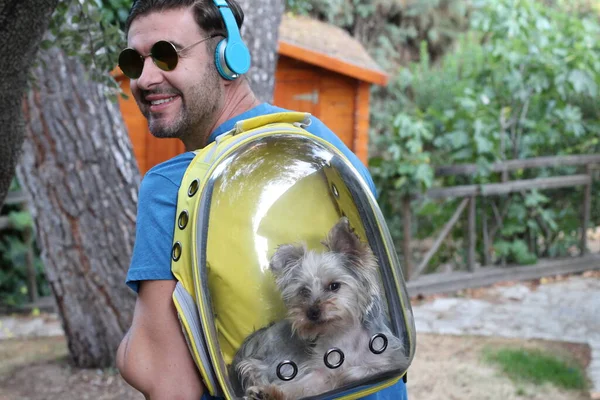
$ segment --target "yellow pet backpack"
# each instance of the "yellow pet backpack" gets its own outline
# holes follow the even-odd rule
[[[392,385],[404,377],[415,353],[415,327],[407,291],[392,240],[375,199],[364,180],[346,157],[335,146],[305,130],[311,121],[311,114],[287,112],[261,116],[237,122],[234,128],[197,152],[185,173],[179,190],[171,267],[177,283],[173,298],[188,346],[208,392],[213,396],[229,399],[358,399]]]

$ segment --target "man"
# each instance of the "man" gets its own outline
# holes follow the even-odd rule
[[[171,250],[179,185],[186,169],[194,155],[190,151],[206,146],[219,135],[231,129],[236,121],[283,110],[258,101],[244,76],[231,80],[222,78],[215,64],[215,48],[226,32],[220,13],[212,0],[138,0],[132,7],[127,24],[128,49],[120,56],[120,66],[131,79],[131,90],[140,109],[147,119],[153,135],[159,137],[177,137],[184,143],[187,152],[152,168],[144,177],[139,193],[136,240],[126,283],[138,293],[132,324],[117,351],[117,365],[124,379],[151,400],[174,399],[208,400],[196,367],[188,350],[172,300],[172,295],[176,282],[171,272]],[[322,122],[314,119],[308,131],[329,141],[346,154],[374,190],[373,182],[366,168]],[[370,400],[406,399],[404,383],[400,383],[367,398]],[[232,0],[228,2],[239,28],[243,21],[243,13],[237,4]]]

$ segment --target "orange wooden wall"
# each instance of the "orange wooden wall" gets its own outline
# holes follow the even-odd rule
[[[308,112],[320,119],[366,164],[368,155],[369,106],[370,86],[371,84],[280,55],[276,72],[273,104],[290,110]],[[129,80],[120,78],[121,86],[130,99],[120,99],[120,107],[131,138],[140,171],[143,174],[153,166],[185,151],[183,145],[178,139],[157,139],[149,132],[146,120],[140,112],[129,90]]]
[[[310,112],[326,124],[350,149],[356,153],[363,163],[367,163],[368,149],[369,108],[370,84],[287,57],[281,56],[278,62],[276,73],[274,95],[274,104],[287,109]]]

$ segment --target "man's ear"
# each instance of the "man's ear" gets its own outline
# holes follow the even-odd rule
[[[283,275],[296,266],[305,254],[306,250],[303,246],[299,246],[288,244],[279,246],[273,255],[270,262],[270,267],[274,275],[278,277]]]

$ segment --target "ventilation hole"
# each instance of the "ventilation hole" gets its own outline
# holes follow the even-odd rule
[[[336,186],[334,185],[336,184],[332,184],[332,191],[335,197],[335,198],[339,198],[339,192]]]
[[[294,362],[289,360],[285,360],[278,364],[276,373],[279,378],[284,381],[289,381],[293,379],[297,375],[298,371],[298,367]]]
[[[345,359],[344,353],[340,349],[336,348],[330,348],[326,353],[324,357],[324,362],[327,367],[331,369],[335,369],[341,366]]]
[[[189,214],[187,210],[185,210],[181,212],[178,218],[178,225],[179,229],[183,230],[187,225],[189,220]]]
[[[388,341],[387,337],[383,334],[382,333],[378,333],[378,334],[373,335],[371,339],[370,340],[369,347],[371,352],[375,354],[379,354],[383,353],[386,349],[388,345]]]
[[[198,179],[195,179],[190,185],[188,189],[188,196],[191,197],[195,195],[198,190],[199,186],[199,182],[200,183]]]
[[[172,253],[172,257],[174,261],[178,261],[180,259],[182,252],[182,247],[180,242],[176,242],[173,246]]]

